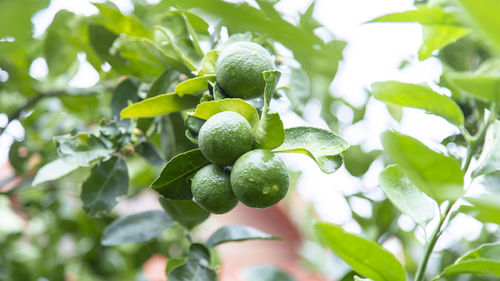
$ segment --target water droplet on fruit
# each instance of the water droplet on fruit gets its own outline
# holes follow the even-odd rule
[[[265,194],[269,194],[271,192],[271,188],[269,187],[265,187],[262,189],[262,193]]]

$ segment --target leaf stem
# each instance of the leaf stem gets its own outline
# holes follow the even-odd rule
[[[455,202],[447,202],[449,203],[441,216],[439,222],[426,245],[423,259],[420,263],[415,276],[414,281],[422,281],[424,276],[428,261],[436,243],[442,233],[443,229],[443,224],[447,219],[453,206],[454,206]],[[493,103],[490,109],[490,115],[482,123],[477,134],[469,138],[469,143],[466,157],[464,161],[462,169],[465,175],[468,170],[472,159],[479,146],[483,143],[487,130],[490,124],[495,120],[496,116],[496,103]]]

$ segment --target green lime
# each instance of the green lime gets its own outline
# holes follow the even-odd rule
[[[289,185],[289,174],[287,168],[281,159],[274,155],[271,151],[262,149],[257,149],[246,153],[239,158],[235,163],[232,169],[230,178],[232,189],[237,199],[248,206],[256,208],[267,208],[277,203],[286,195]]]
[[[248,121],[238,113],[230,111],[223,111],[212,116],[204,123],[199,132],[198,138],[198,142],[202,155],[213,163],[222,166],[232,165],[236,160],[240,156],[252,148],[254,141],[252,129]]]
[[[246,99],[256,98],[262,95],[264,91],[265,83],[262,72],[275,69],[273,59],[266,49],[256,43],[248,42],[237,42],[226,47],[220,54],[216,63],[216,80],[221,89],[230,97]]]
[[[199,170],[192,179],[191,188],[192,193],[195,200],[201,207],[212,213],[219,214],[226,213],[235,207],[238,202],[231,188],[229,174],[225,173],[224,169],[215,165],[211,164]]]

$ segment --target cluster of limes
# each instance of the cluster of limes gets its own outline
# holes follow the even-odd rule
[[[239,201],[248,206],[256,208],[264,208],[274,205],[285,196],[289,186],[289,173],[283,161],[268,150],[262,149],[254,149],[254,136],[252,128],[248,121],[241,115],[232,111],[224,111],[211,116],[201,127],[198,136],[198,142],[202,155],[212,163],[199,170],[192,179],[191,188],[195,201],[202,207],[212,213],[220,214],[228,212],[236,206]],[[216,75],[218,84],[227,96],[247,99],[259,97],[263,94],[265,83],[261,72],[274,69],[274,64],[272,58],[268,52],[258,44],[247,42],[242,42],[230,45],[222,51],[216,64]]]

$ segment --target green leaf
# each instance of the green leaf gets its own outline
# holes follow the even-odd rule
[[[318,128],[308,127],[294,127],[285,130],[285,139],[282,145],[275,149],[274,152],[299,153],[305,154],[313,159],[324,173],[333,173],[339,168],[342,163],[342,158],[340,154],[349,148],[349,144],[341,137],[330,131]]]
[[[101,148],[96,149],[92,149],[87,151],[80,151],[52,161],[46,164],[39,169],[32,182],[32,185],[35,186],[45,182],[55,180],[64,176],[74,171],[80,167],[89,167],[91,162],[101,158],[105,158],[110,156],[113,151],[109,149]]]
[[[139,101],[139,90],[140,82],[137,80],[132,78],[128,78],[119,83],[112,93],[111,102],[111,110],[112,116],[120,117],[120,111],[125,108],[129,105],[129,101],[133,103]]]
[[[166,93],[168,88],[172,82],[176,79],[177,76],[175,72],[174,72],[169,69],[167,69],[159,76],[154,80],[146,96],[148,98],[160,95]]]
[[[437,280],[450,275],[457,274],[465,274],[488,275],[500,277],[500,243],[493,243],[489,244],[484,244],[461,257],[452,265],[448,266],[440,276],[433,280]]]
[[[419,23],[423,25],[435,25],[439,24],[448,25],[453,25],[457,23],[457,22],[453,14],[443,11],[441,7],[434,6],[436,7],[423,7],[415,10],[411,10],[407,11],[388,14],[377,18],[370,21],[371,22],[412,22]]]
[[[303,69],[296,67],[290,66],[291,71],[290,75],[289,84],[287,88],[285,88],[286,94],[293,106],[294,110],[301,115],[303,110],[309,99],[310,95],[310,85],[309,80],[307,74]]]
[[[77,60],[77,56],[78,50],[71,40],[71,33],[78,28],[79,23],[75,14],[66,10],[60,10],[55,16],[50,26],[47,28],[44,40],[44,54],[50,74],[53,76],[57,76],[67,71]]]
[[[470,0],[460,0],[460,1],[466,12],[472,19],[476,26],[481,32],[484,36],[487,39],[491,42],[496,45],[497,49],[500,49],[500,35],[497,30],[500,30],[500,20],[498,16],[498,12],[500,11],[500,3],[495,0],[484,0],[480,1]]]
[[[207,52],[203,58],[201,62],[201,66],[199,72],[198,71],[198,76],[208,75],[211,74],[215,74],[215,65],[217,60],[220,53],[220,50],[212,50],[208,52]]]
[[[110,211],[117,203],[116,197],[127,195],[129,182],[129,178],[126,164],[123,159],[115,156],[93,167],[90,175],[82,185],[81,198],[83,202],[83,207],[86,212],[95,215],[102,211]]]
[[[186,258],[169,258],[168,261],[165,271],[168,276],[172,270],[185,264],[186,260]]]
[[[133,15],[126,15],[121,12],[116,6],[109,3],[91,3],[98,8],[100,12],[96,20],[107,28],[115,33],[120,34],[125,34],[129,36],[139,37],[143,37],[153,39],[152,34],[145,26],[141,21],[141,20]]]
[[[382,135],[381,139],[384,150],[391,160],[401,168],[407,176],[412,184],[432,198],[436,200],[440,203],[446,200],[455,200],[463,194],[463,179],[464,175],[458,160],[454,158],[432,150],[419,141],[411,137],[390,131],[385,131]]]
[[[267,71],[263,73],[264,79],[266,83],[264,93],[264,105],[259,123],[255,133],[255,144],[256,148],[268,149],[272,149],[276,148],[282,144],[285,138],[285,133],[282,122],[278,113],[269,113],[269,105],[274,95],[277,84],[281,75],[280,71]]]
[[[163,115],[188,109],[195,107],[199,101],[199,97],[194,96],[190,95],[181,96],[176,93],[168,93],[146,99],[140,102],[131,105],[125,108],[121,112],[121,119],[127,118],[148,117],[153,117]]]
[[[248,226],[233,225],[229,225],[220,228],[210,236],[206,243],[205,243],[207,247],[214,247],[222,243],[231,242],[243,241],[256,239],[273,240],[282,240],[282,238],[270,235],[252,227]]]
[[[260,281],[264,280],[269,281],[294,281],[294,279],[284,271],[277,267],[273,265],[258,265],[254,266],[251,266],[244,269],[242,273],[243,277],[248,281]]]
[[[192,116],[205,120],[216,114],[220,112],[227,111],[231,111],[236,112],[245,117],[253,128],[257,127],[259,120],[259,116],[256,109],[251,104],[241,99],[237,99],[229,98],[220,100],[201,103],[196,107],[195,111]]]
[[[406,281],[406,275],[401,263],[394,257],[394,255],[376,243],[346,232],[339,226],[320,222],[315,224],[315,231],[321,241],[331,249],[350,266],[358,273],[375,281]]]
[[[105,228],[103,235],[101,239],[101,244],[104,246],[109,246],[127,243],[137,243],[149,241],[155,238],[165,230],[172,225],[172,220],[162,211],[146,211],[117,219]]]
[[[215,281],[217,280],[215,272],[209,267],[210,263],[210,253],[208,249],[204,246],[200,244],[192,244],[189,249],[188,256],[184,265],[177,267],[171,271],[168,275],[168,281]]]
[[[477,197],[465,197],[465,201],[466,200],[474,206],[470,206],[464,205],[460,207],[460,210],[465,213],[472,216],[478,220],[485,223],[494,223],[500,225],[500,204],[499,206],[500,199],[500,195],[492,193],[493,194],[487,194]]]
[[[188,95],[195,94],[201,91],[205,91],[208,90],[208,85],[209,81],[214,82],[215,80],[215,75],[208,75],[204,76],[201,76],[189,79],[182,82],[177,85],[174,92],[181,96],[184,95]]]
[[[436,204],[427,198],[422,192],[409,182],[404,173],[397,165],[391,165],[387,167],[380,173],[379,178],[380,185],[387,196],[396,207],[403,213],[409,216],[418,224],[425,227],[429,221],[431,221],[435,214]]]
[[[375,159],[376,159],[382,154],[382,150],[373,150],[369,152],[366,152],[362,150],[361,146],[355,145],[349,148],[343,155],[344,164],[349,173],[354,176],[359,177],[366,173]]]
[[[423,43],[418,52],[419,60],[424,60],[432,56],[435,50],[439,50],[451,43],[452,43],[468,34],[472,30],[464,27],[455,26],[443,25],[423,25]]]
[[[459,106],[450,98],[444,95],[439,94],[428,87],[414,84],[410,84],[393,81],[388,81],[384,82],[377,82],[372,85],[372,94],[377,99],[392,104],[423,109],[430,113],[440,116],[452,123],[458,126],[463,126],[464,120],[463,114]]]
[[[483,101],[496,102],[500,94],[500,75],[496,74],[484,73],[454,73],[447,76],[452,84],[468,93],[473,96]]]
[[[168,29],[161,26],[155,26],[155,29],[158,30],[163,33],[165,37],[169,40],[173,49],[176,53],[177,57],[179,57],[183,64],[192,71],[196,71],[197,70],[196,63],[195,64],[196,59],[192,56],[189,55],[189,51],[193,51],[190,47],[186,45],[180,40],[173,35]]]
[[[117,40],[117,44],[113,45],[113,49],[116,50],[119,56],[127,60],[127,68],[129,72],[135,75],[149,80],[153,77],[159,76],[167,67],[171,67],[176,70],[189,76],[192,76],[190,69],[188,68],[176,58],[165,52],[157,46],[150,39],[142,38],[129,37],[123,39]]]
[[[496,120],[488,127],[486,134],[481,154],[478,160],[477,168],[473,171],[472,176],[476,177],[483,174],[489,174],[500,170],[500,121]]]
[[[159,199],[160,203],[164,209],[170,216],[174,220],[178,222],[186,228],[190,229],[206,220],[210,214],[193,201],[189,200],[176,200],[160,197]]]
[[[151,187],[167,198],[171,199],[190,200],[192,197],[190,186],[189,179],[196,171],[211,163],[204,158],[199,149],[195,149],[179,154],[174,157],[166,164],[158,178],[152,183]]]
[[[0,38],[5,38],[10,36],[15,38],[16,42],[24,43],[25,42],[31,40],[33,33],[33,26],[31,19],[35,12],[47,6],[50,1],[46,0],[22,0],[18,1],[0,1],[0,26],[3,26],[0,30]]]

